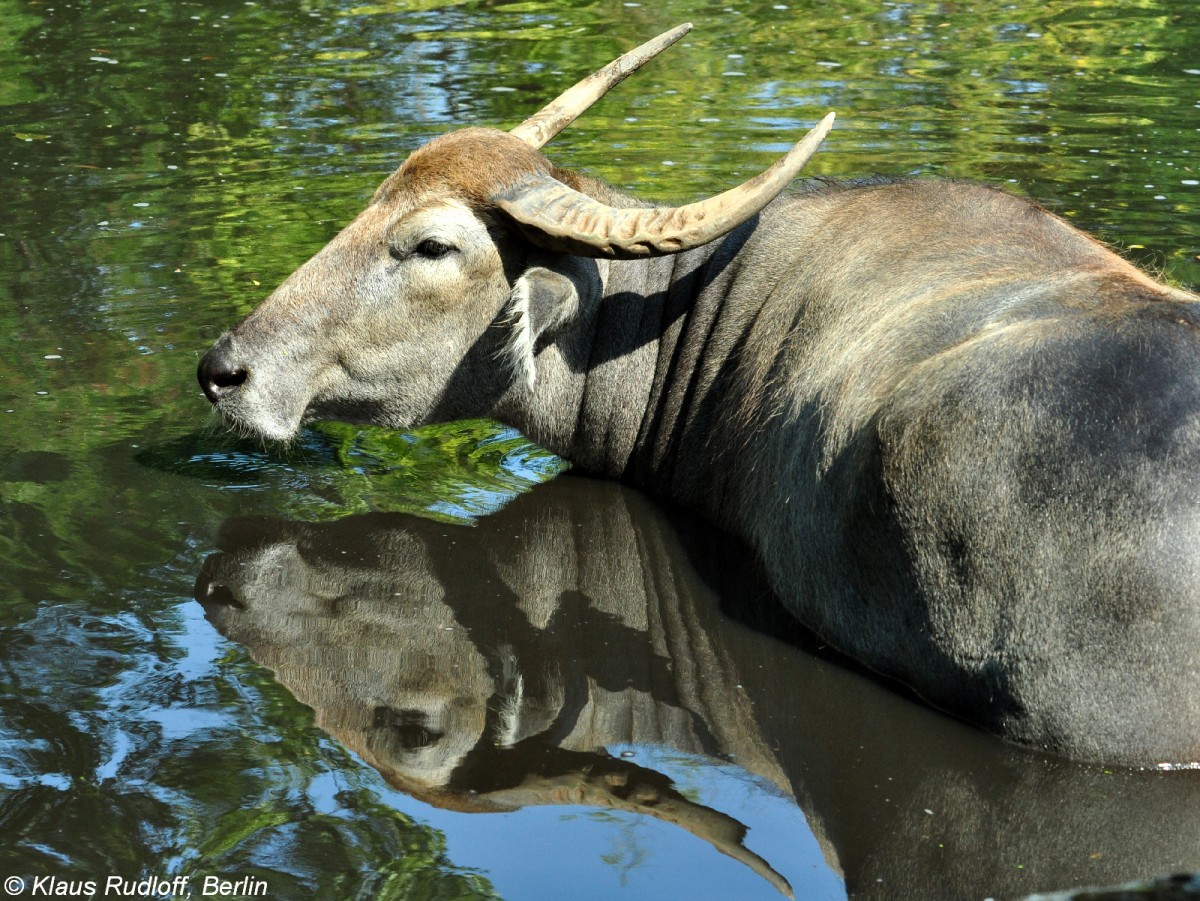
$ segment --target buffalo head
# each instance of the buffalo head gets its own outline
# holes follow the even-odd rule
[[[619,81],[691,30],[684,24],[631,51],[579,83],[510,132],[471,127],[444,135],[419,148],[379,187],[367,209],[232,330],[223,335],[200,362],[197,375],[207,397],[233,427],[253,435],[287,441],[306,420],[331,419],[405,427],[423,422],[495,414],[502,400],[530,392],[536,379],[534,355],[600,297],[607,261],[674,254],[712,242],[753,217],[791,182],[832,126],[832,114],[768,170],[743,185],[701,202],[673,208],[643,206],[600,182],[555,167],[538,149]]]

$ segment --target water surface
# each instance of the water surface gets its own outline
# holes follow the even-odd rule
[[[786,884],[799,897],[996,897],[1200,867],[1196,774],[1110,771],[1066,764],[1011,749],[926,710],[795,641],[748,574],[709,566],[720,537],[625,490],[554,477],[564,464],[495,424],[475,423],[405,434],[329,425],[307,431],[288,452],[237,441],[211,422],[192,373],[206,346],[357,212],[382,178],[416,145],[459,124],[513,125],[571,81],[680,20],[697,24],[687,40],[604,100],[547,148],[557,163],[586,169],[650,199],[694,199],[760,171],[830,108],[839,127],[808,169],[819,176],[916,175],[986,179],[1029,194],[1177,284],[1200,285],[1200,25],[1183,0],[914,3],[805,3],[324,2],[0,1],[0,874],[75,880],[179,875],[266,879],[272,897],[777,897]]]

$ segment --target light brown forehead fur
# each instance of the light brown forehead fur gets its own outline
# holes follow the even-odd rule
[[[554,167],[543,155],[520,139],[502,131],[486,128],[466,128],[443,135],[418,148],[377,190],[372,202],[384,202],[401,197],[427,197],[432,195],[457,199],[476,209],[490,205],[490,198],[534,174],[554,174]]]

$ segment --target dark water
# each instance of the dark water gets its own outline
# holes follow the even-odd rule
[[[798,897],[984,898],[1200,868],[1200,783],[1195,772],[1128,772],[1076,766],[1017,751],[949,721],[782,637],[791,632],[719,536],[630,492],[569,477],[545,483],[563,464],[486,422],[405,434],[331,426],[310,430],[289,452],[238,442],[211,423],[192,374],[204,348],[353,215],[409,149],[456,124],[513,125],[572,80],[679,21],[695,21],[694,35],[591,111],[548,148],[554,158],[652,198],[695,198],[763,168],[828,108],[840,113],[834,137],[808,168],[817,175],[921,174],[1009,182],[1181,285],[1200,284],[1200,20],[1184,0],[909,3],[811,3],[321,2],[0,0],[0,877],[52,877],[68,884],[181,876],[261,880],[271,898],[777,897],[787,883]]]

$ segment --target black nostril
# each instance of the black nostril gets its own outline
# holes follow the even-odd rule
[[[234,608],[240,610],[245,610],[246,606],[230,588],[222,584],[214,583],[207,583],[202,586],[198,585],[196,589],[197,599],[208,608],[213,609],[223,607]]]
[[[211,375],[212,384],[217,388],[222,390],[236,388],[246,381],[247,374],[244,369],[239,368],[228,371],[216,372]]]
[[[197,377],[204,392],[209,401],[214,404],[234,393],[248,379],[248,370],[233,363],[230,359],[226,342],[220,340],[200,361],[197,372]]]

